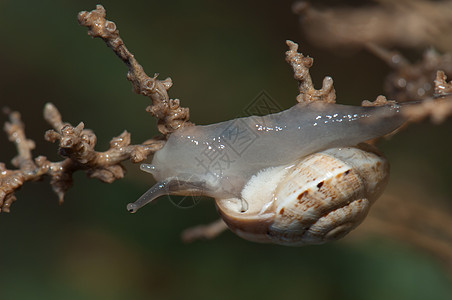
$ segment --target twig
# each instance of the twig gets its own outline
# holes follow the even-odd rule
[[[434,87],[435,95],[440,98],[432,98],[423,100],[418,104],[405,107],[404,114],[409,117],[411,122],[417,122],[426,118],[430,117],[432,122],[436,124],[440,124],[448,117],[452,114],[452,82],[447,82],[444,72],[438,70],[437,76],[434,82]]]
[[[446,263],[447,268],[452,272],[452,221],[450,217],[450,212],[432,206],[431,202],[425,204],[410,197],[397,197],[389,195],[384,195],[377,202],[364,222],[356,231],[356,236],[362,236],[366,235],[370,232],[404,241],[409,243],[432,254]]]
[[[308,39],[319,47],[332,49],[343,48],[361,48],[370,42],[383,46],[419,47],[434,46],[440,49],[447,50],[451,48],[452,41],[451,37],[452,13],[452,1],[404,0],[400,1],[386,0],[377,0],[378,4],[363,6],[358,8],[342,7],[337,8],[316,9],[304,1],[293,4],[293,11],[300,16],[300,27]]]
[[[202,239],[211,239],[215,238],[223,232],[228,229],[226,224],[221,218],[211,223],[206,225],[199,225],[194,227],[188,228],[184,230],[181,236],[182,240],[187,243],[190,243],[197,240]]]
[[[330,103],[335,103],[336,97],[332,78],[328,76],[324,78],[321,90],[316,90],[313,85],[309,70],[313,64],[313,59],[309,57],[306,57],[302,54],[298,52],[298,44],[297,44],[289,40],[285,42],[289,47],[289,51],[286,52],[286,61],[292,66],[294,73],[294,77],[299,83],[299,94],[296,98],[298,102],[303,102],[320,101]]]
[[[294,77],[299,83],[299,94],[297,97],[297,102],[304,102],[319,101],[331,103],[335,103],[336,96],[331,77],[325,77],[323,83],[321,90],[316,90],[313,85],[309,70],[313,64],[313,59],[298,52],[298,44],[291,41],[285,41],[290,48],[286,53],[286,61],[290,64],[294,71]],[[442,122],[452,114],[452,82],[446,82],[447,77],[443,71],[438,71],[436,78],[433,83],[433,87],[435,98],[426,97],[417,103],[404,107],[404,113],[410,123],[414,122],[418,122],[426,118],[430,117],[433,123],[438,124]],[[387,100],[386,96],[380,95],[372,102],[365,100],[362,102],[362,106],[378,106],[390,104],[395,104],[396,102],[392,100]]]
[[[175,130],[185,126],[193,125],[189,120],[189,110],[180,106],[179,99],[169,99],[167,91],[172,85],[172,80],[168,78],[162,81],[157,79],[157,75],[151,78],[144,71],[142,67],[128,50],[124,44],[114,23],[105,19],[106,11],[101,5],[97,5],[96,9],[90,12],[79,12],[78,19],[80,24],[89,28],[89,35],[102,38],[111,49],[125,62],[129,69],[127,78],[132,82],[135,92],[151,98],[152,104],[146,109],[158,118],[158,127],[163,137],[149,140],[140,145],[130,145],[131,140],[129,132],[125,131],[119,136],[112,139],[110,143],[110,149],[104,152],[95,152],[97,138],[93,131],[84,128],[83,122],[74,127],[68,123],[64,123],[58,110],[51,104],[46,105],[44,111],[44,118],[54,129],[46,132],[45,139],[51,142],[59,142],[59,154],[67,159],[60,162],[49,162],[45,156],[39,156],[33,161],[31,151],[34,147],[34,142],[25,138],[24,126],[20,119],[20,113],[4,110],[10,116],[10,122],[5,124],[5,128],[10,140],[16,144],[19,155],[12,161],[17,170],[8,170],[4,164],[0,163],[0,211],[9,212],[11,204],[17,199],[13,193],[28,181],[38,180],[46,176],[50,176],[52,188],[57,194],[61,204],[67,191],[73,184],[72,174],[79,169],[85,171],[90,178],[96,178],[104,182],[110,183],[124,176],[125,170],[121,162],[129,159],[133,162],[140,162],[163,147],[166,137]]]
[[[89,28],[88,34],[94,38],[98,37],[102,38],[105,42],[128,67],[129,71],[127,75],[128,80],[132,82],[135,92],[148,97],[152,100],[152,104],[146,110],[158,119],[158,128],[160,132],[166,136],[178,129],[185,126],[193,125],[189,120],[189,109],[181,107],[179,99],[170,99],[167,92],[172,85],[171,77],[162,81],[157,79],[158,73],[153,77],[149,77],[144,71],[142,67],[137,61],[134,56],[126,47],[123,41],[119,35],[119,31],[114,22],[106,20],[106,11],[102,5],[97,5],[95,10],[90,12],[84,11],[80,12],[78,16],[78,20],[81,25]]]
[[[0,212],[9,212],[11,204],[16,201],[14,190],[18,189],[23,183],[25,181],[33,179],[35,173],[39,173],[39,170],[35,170],[36,166],[32,159],[31,150],[34,149],[35,145],[33,141],[26,138],[24,131],[24,124],[21,122],[20,113],[16,112],[11,112],[8,108],[4,108],[4,113],[9,115],[10,122],[5,123],[4,129],[7,133],[10,141],[15,143],[18,153],[18,155],[12,160],[12,164],[20,170],[8,170],[4,163],[0,163]]]
[[[130,135],[126,130],[119,136],[112,139],[110,143],[110,149],[104,152],[98,152],[94,150],[97,139],[96,135],[90,129],[84,129],[84,124],[82,123],[75,127],[62,121],[61,115],[54,105],[49,103],[44,108],[44,118],[55,128],[46,132],[45,137],[47,141],[59,143],[59,154],[67,159],[59,162],[51,162],[44,156],[40,156],[33,160],[31,151],[34,147],[34,142],[26,138],[22,121],[18,112],[5,110],[11,120],[5,124],[5,130],[10,140],[15,143],[19,154],[12,161],[17,170],[8,170],[4,164],[0,163],[0,211],[9,212],[11,204],[16,200],[14,192],[26,182],[39,180],[46,176],[51,177],[51,184],[61,203],[63,202],[65,193],[73,184],[72,174],[78,170],[84,170],[90,178],[96,178],[104,182],[110,183],[124,176],[125,170],[121,162],[129,159],[133,162],[140,162],[164,146],[164,140],[154,139],[149,140],[140,145],[130,145]]]
[[[394,70],[385,79],[384,87],[385,91],[390,98],[395,100],[400,103],[401,102],[422,100],[431,97],[438,96],[434,89],[433,82],[437,76],[437,71],[442,70],[447,75],[452,76],[452,54],[448,53],[440,54],[432,48],[426,50],[421,61],[414,63],[409,62],[402,54],[396,51],[391,51],[372,43],[365,46],[372,53],[381,59],[390,66]]]

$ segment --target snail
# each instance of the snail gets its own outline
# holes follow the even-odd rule
[[[377,149],[363,142],[389,134],[398,128],[406,121],[402,113],[403,105],[393,104],[375,107],[351,106],[320,102],[301,102],[286,110],[270,115],[245,117],[214,124],[183,127],[171,134],[164,147],[155,153],[151,164],[142,164],[141,169],[153,175],[158,182],[135,202],[128,204],[127,209],[132,212],[163,195],[201,195],[215,198],[217,208],[222,218],[229,228],[242,238],[252,241],[298,246],[310,244],[319,244],[340,238],[360,224],[367,214],[371,205],[382,193],[388,180],[389,164]]]

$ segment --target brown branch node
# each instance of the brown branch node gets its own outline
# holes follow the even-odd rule
[[[434,83],[435,84],[434,89],[434,94],[436,97],[447,96],[452,94],[452,81],[447,82],[447,77],[445,73],[446,72],[439,70],[441,71],[437,71],[436,76]]]
[[[382,95],[378,95],[380,96],[377,96],[376,100],[372,102],[367,100],[362,101],[361,106],[367,107],[376,106],[392,105],[396,104],[396,101],[390,100],[387,99],[386,96]]]
[[[294,73],[294,77],[299,83],[299,94],[296,98],[298,102],[305,102],[320,101],[330,103],[335,103],[336,96],[332,78],[328,76],[324,78],[321,90],[315,90],[309,71],[313,64],[313,59],[310,57],[306,57],[302,54],[298,52],[298,44],[297,44],[287,39],[286,43],[289,47],[289,51],[286,52],[286,61],[292,66]]]

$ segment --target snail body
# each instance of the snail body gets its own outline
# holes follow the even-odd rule
[[[215,198],[220,214],[230,229],[246,239],[256,241],[292,245],[299,245],[320,243],[340,237],[358,225],[366,215],[370,206],[381,193],[388,179],[388,163],[375,149],[353,147],[365,141],[385,135],[397,129],[405,121],[397,104],[377,107],[358,107],[319,102],[300,103],[285,111],[260,117],[256,116],[245,117],[210,125],[184,127],[172,134],[163,148],[155,153],[152,163],[142,165],[141,169],[152,174],[158,182],[139,199],[127,207],[130,212],[135,212],[141,207],[162,195],[203,195]]]

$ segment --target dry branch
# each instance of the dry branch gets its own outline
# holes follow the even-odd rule
[[[182,232],[181,239],[186,243],[190,243],[196,240],[205,239],[211,239],[215,238],[223,232],[227,230],[228,228],[225,222],[221,218],[211,223],[204,225],[199,225],[194,227],[188,228]]]
[[[126,131],[117,137],[113,138],[107,151],[103,152],[94,151],[97,139],[93,131],[84,128],[83,122],[74,127],[68,123],[64,123],[58,110],[51,104],[46,105],[44,111],[44,118],[54,129],[46,132],[45,140],[59,144],[59,154],[67,159],[60,162],[49,162],[45,156],[40,156],[33,160],[31,152],[34,147],[34,142],[26,138],[22,121],[18,112],[12,112],[6,108],[5,113],[9,115],[10,121],[4,126],[10,140],[15,143],[19,154],[13,161],[13,165],[18,169],[9,171],[3,163],[0,164],[0,211],[9,212],[11,204],[16,200],[14,192],[22,186],[25,182],[39,180],[46,176],[50,176],[52,188],[58,196],[60,203],[64,201],[64,195],[73,184],[72,174],[78,170],[82,170],[91,178],[96,178],[107,183],[123,178],[126,170],[120,163],[129,159],[133,162],[140,162],[163,147],[166,138],[171,132],[184,126],[193,125],[188,121],[189,115],[189,110],[180,106],[179,99],[169,99],[167,91],[172,85],[172,79],[158,80],[156,75],[152,77],[147,76],[142,67],[128,50],[124,44],[114,23],[105,19],[106,11],[101,5],[97,5],[96,9],[90,12],[79,12],[78,19],[80,24],[89,28],[88,34],[94,37],[101,37],[111,49],[125,62],[129,69],[127,78],[132,82],[135,92],[147,96],[152,100],[152,104],[146,109],[158,119],[158,129],[165,136],[149,140],[139,145],[130,145],[131,139],[130,134]]]
[[[309,71],[313,64],[313,58],[303,56],[303,54],[298,52],[298,45],[292,41],[288,40],[286,43],[290,49],[286,53],[286,61],[292,66],[294,73],[294,77],[299,83],[299,94],[296,98],[298,102],[303,102],[320,101],[330,103],[336,103],[336,96],[332,78],[328,76],[324,78],[321,90],[315,90]]]
[[[419,201],[410,197],[398,197],[390,195],[384,195],[376,202],[369,215],[360,227],[356,231],[355,236],[360,237],[373,233],[403,241],[415,246],[426,251],[444,262],[447,269],[452,273],[452,219],[449,211],[433,206],[431,201]]]
[[[377,0],[378,4],[363,6],[356,8],[351,7],[318,9],[313,7],[306,1],[296,3],[293,7],[293,11],[300,16],[300,27],[308,39],[318,46],[333,49],[340,48],[361,48],[370,42],[383,46],[416,47],[433,46],[438,49],[447,50],[451,49],[452,43],[452,18],[452,1],[402,0],[395,1],[391,0]]]
[[[404,114],[410,122],[418,122],[426,118],[430,117],[433,123],[438,124],[442,122],[452,114],[452,82],[446,82],[447,77],[443,71],[437,71],[435,81],[430,83],[432,86],[432,97],[427,96],[417,103],[405,107]],[[291,41],[285,41],[290,48],[286,53],[286,61],[290,64],[294,71],[294,77],[299,83],[299,94],[297,97],[297,102],[304,102],[319,101],[331,103],[335,103],[336,96],[332,78],[328,76],[324,78],[322,88],[317,91],[314,87],[309,71],[313,64],[313,59],[298,52],[298,44]],[[397,103],[393,100],[388,100],[384,95],[379,95],[374,102],[364,100],[361,106],[378,106]],[[412,100],[418,100],[417,98]]]
[[[399,102],[422,100],[426,98],[438,96],[438,94],[435,90],[432,82],[436,79],[438,70],[442,70],[447,76],[452,76],[452,53],[447,53],[441,54],[431,48],[425,51],[421,61],[412,63],[400,53],[394,50],[390,51],[373,43],[365,45],[368,50],[388,64],[394,70],[386,77],[384,85],[385,92],[390,98]]]
[[[447,79],[443,71],[438,71],[437,76],[434,82],[434,89],[436,98],[431,98],[423,100],[418,104],[405,107],[405,114],[409,117],[411,122],[417,122],[426,118],[430,117],[432,122],[436,124],[440,124],[441,123],[452,114],[452,81],[448,82],[445,80]]]
[[[33,160],[31,151],[34,147],[34,142],[26,138],[24,127],[18,112],[4,110],[9,116],[10,122],[5,123],[5,130],[10,140],[16,144],[18,155],[12,161],[17,170],[8,170],[4,163],[0,164],[0,211],[9,212],[11,204],[16,200],[14,192],[26,182],[39,180],[46,176],[51,178],[50,182],[54,191],[58,195],[60,203],[64,201],[64,195],[73,184],[72,174],[79,169],[85,171],[90,178],[96,178],[104,182],[110,183],[124,176],[125,170],[121,162],[129,159],[133,162],[141,162],[164,145],[164,141],[156,139],[146,141],[140,145],[130,145],[130,135],[126,130],[119,136],[112,139],[110,143],[110,149],[104,152],[98,152],[94,150],[97,138],[93,131],[83,128],[85,124],[81,123],[75,127],[62,121],[61,113],[50,103],[45,106],[44,113],[44,118],[54,129],[46,132],[45,137],[47,141],[59,143],[59,154],[67,159],[59,162],[51,162],[44,156],[39,156]]]
[[[157,79],[158,73],[153,77],[149,77],[144,71],[142,67],[137,61],[134,56],[126,47],[120,36],[115,23],[105,19],[106,11],[102,5],[97,5],[95,10],[89,12],[85,11],[79,12],[78,19],[80,25],[88,27],[88,34],[94,38],[98,37],[102,38],[105,42],[128,67],[129,71],[127,75],[128,80],[132,82],[135,92],[148,97],[152,100],[152,104],[146,110],[158,119],[158,129],[165,136],[184,126],[189,126],[193,124],[189,122],[189,109],[181,107],[179,99],[170,99],[167,91],[172,85],[172,81],[170,77],[162,81]]]

